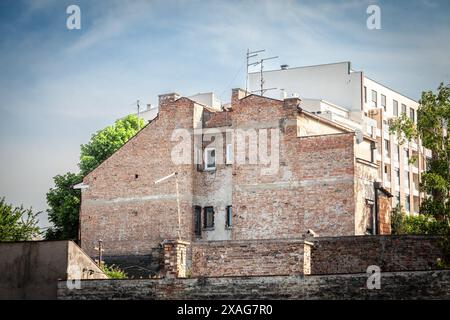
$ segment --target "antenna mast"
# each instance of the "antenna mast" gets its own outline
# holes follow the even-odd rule
[[[250,63],[250,59],[259,55],[257,54],[266,51],[264,50],[259,50],[250,52],[249,48],[248,50],[247,48],[246,59],[246,92],[248,92],[248,84],[249,76],[248,78],[249,71],[249,67],[252,66],[258,65],[260,62],[258,62]]]
[[[140,130],[140,120],[139,122],[140,118],[140,102],[141,101],[137,100],[137,109],[138,125],[138,130]]]
[[[264,89],[264,83],[265,83],[263,75],[264,63],[264,61],[278,58],[278,56],[273,56],[275,57],[265,58],[261,59],[258,64],[260,64],[260,94],[262,97],[264,93],[268,90],[276,89],[277,88],[272,88]]]

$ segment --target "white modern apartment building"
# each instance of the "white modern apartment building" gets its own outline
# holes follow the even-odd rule
[[[413,121],[417,121],[418,102],[399,93],[365,76],[364,71],[356,71],[351,68],[350,61],[330,64],[290,68],[284,67],[280,69],[263,72],[263,88],[273,89],[261,92],[261,76],[259,72],[249,74],[249,91],[269,97],[279,99],[295,96],[302,99],[302,106],[305,110],[361,131],[370,135],[377,140],[375,156],[379,171],[379,179],[383,184],[394,196],[392,206],[400,203],[407,213],[413,214],[418,213],[421,200],[424,195],[419,192],[420,173],[424,170],[427,156],[431,154],[422,147],[420,141],[411,142],[400,145],[396,136],[389,133],[389,120],[406,113]]]

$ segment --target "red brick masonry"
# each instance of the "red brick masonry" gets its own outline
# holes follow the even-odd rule
[[[199,277],[230,276],[281,275],[297,275],[310,273],[310,257],[311,243],[300,239],[278,240],[228,241],[197,242],[192,244],[192,277]]]

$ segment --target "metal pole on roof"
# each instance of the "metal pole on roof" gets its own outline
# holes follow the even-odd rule
[[[140,102],[141,101],[137,100],[137,109],[138,125],[138,130],[140,130],[140,120],[139,122],[140,118]]]
[[[246,93],[248,90],[248,86],[249,76],[248,78],[249,71],[249,67],[252,66],[259,64],[259,62],[254,63],[250,63],[250,59],[257,56],[259,52],[260,53],[266,51],[264,50],[259,50],[250,52],[249,48],[248,50],[247,48],[246,59]]]
[[[278,56],[273,56],[275,57],[265,58],[261,59],[260,62],[260,94],[262,97],[266,90],[264,90],[264,85],[263,68],[264,61],[278,58]]]

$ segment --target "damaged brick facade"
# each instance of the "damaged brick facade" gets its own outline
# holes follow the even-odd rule
[[[366,208],[374,199],[373,185],[378,169],[370,152],[371,140],[368,136],[358,140],[354,131],[303,111],[299,99],[293,98],[282,101],[254,95],[245,95],[243,91],[236,89],[232,93],[231,105],[226,109],[213,109],[176,94],[160,95],[158,116],[120,149],[84,178],[83,183],[88,187],[82,190],[82,202],[80,216],[80,238],[82,247],[90,256],[95,256],[95,247],[99,239],[103,240],[105,260],[119,261],[128,257],[142,257],[146,268],[153,269],[161,265],[162,241],[168,239],[177,239],[179,228],[181,239],[189,242],[215,240],[301,239],[309,229],[321,236],[337,236],[360,235],[367,233],[367,226],[375,211]],[[191,146],[188,163],[174,163],[173,158],[181,139],[175,130],[184,130],[191,133],[185,137]],[[181,223],[178,227],[177,198],[174,178],[158,184],[154,181],[177,171],[180,191]],[[204,156],[206,148],[214,148],[215,161],[213,170],[207,167]],[[228,144],[232,145],[233,163],[227,163]],[[245,154],[239,153],[238,137],[243,137]],[[273,156],[270,163],[262,161],[265,156]],[[266,137],[268,143],[263,146],[257,143]],[[279,147],[275,155],[272,146],[276,141]],[[252,147],[258,152],[255,161]],[[198,165],[194,159],[202,159]],[[389,232],[383,227],[381,232]],[[243,136],[235,135],[239,131]]]

